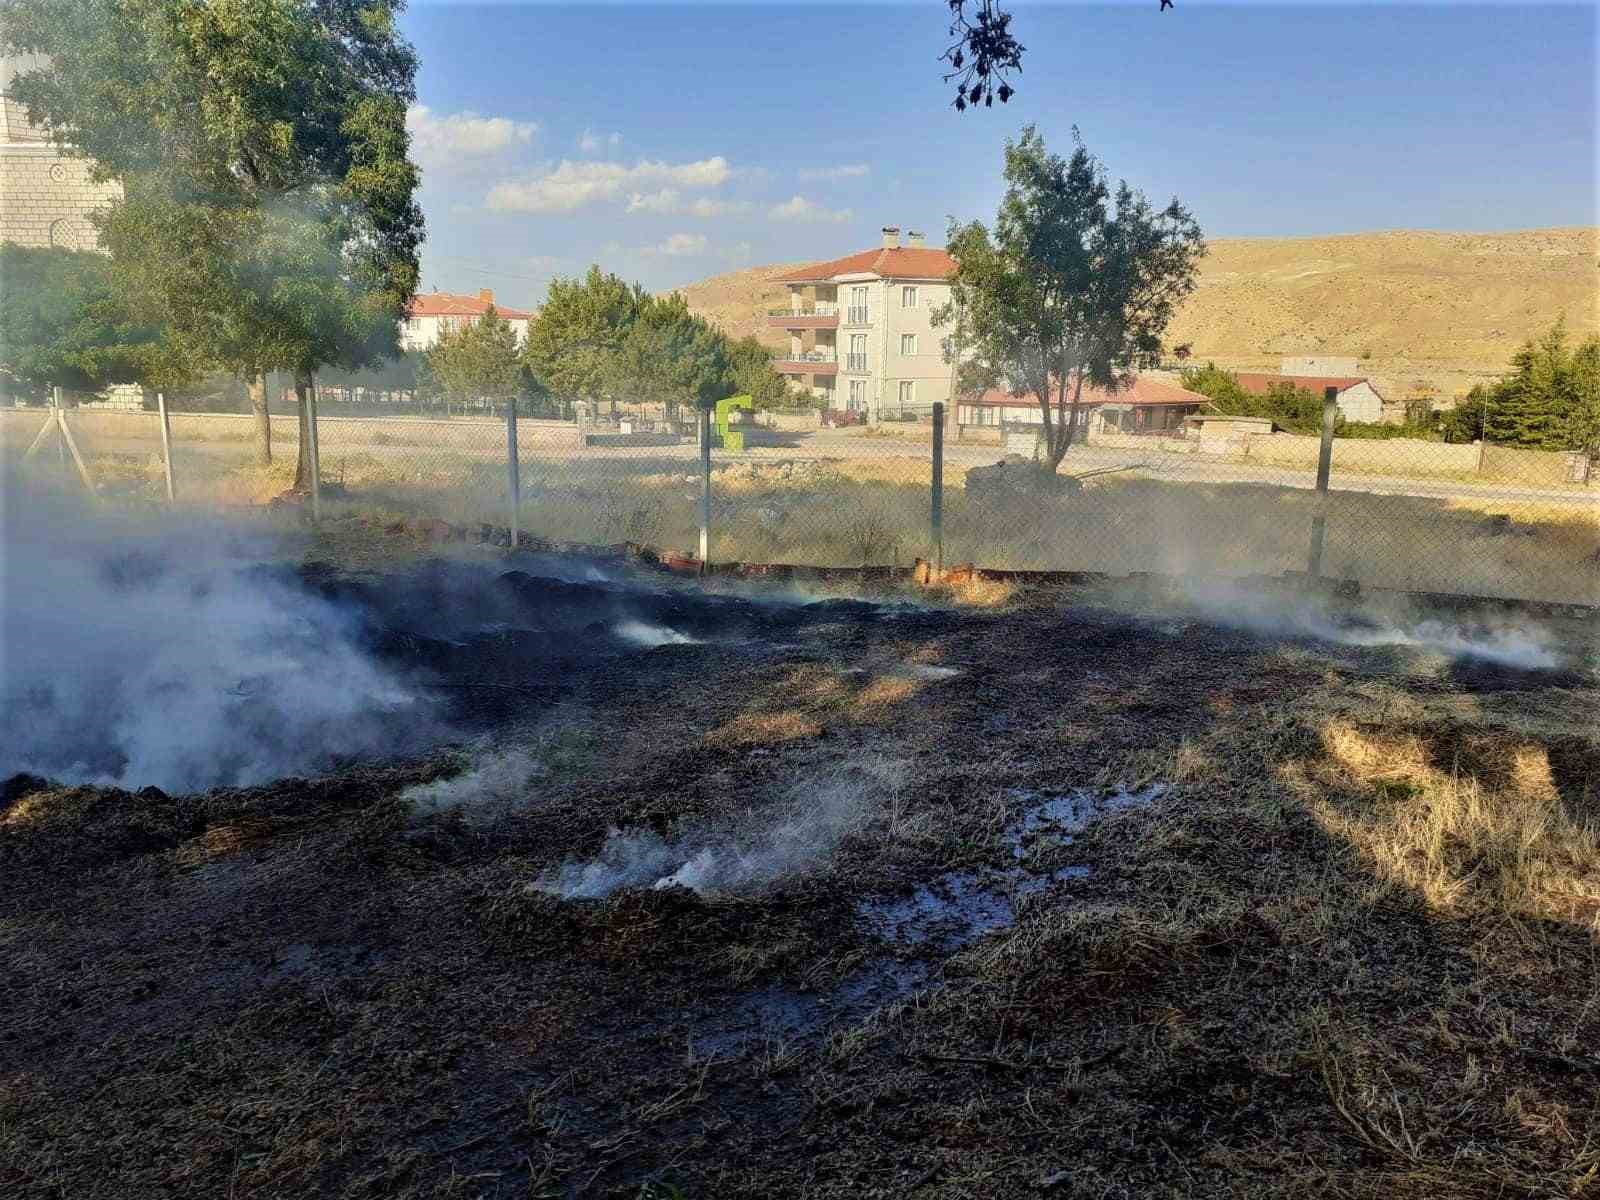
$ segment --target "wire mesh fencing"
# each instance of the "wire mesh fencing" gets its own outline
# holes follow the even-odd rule
[[[627,541],[690,557],[699,553],[706,479],[711,483],[706,547],[710,560],[838,567],[906,567],[919,558],[1005,570],[1232,575],[1305,571],[1376,587],[1600,605],[1600,474],[1582,454],[1473,443],[1296,435],[1218,420],[1131,428],[1092,412],[1055,470],[1046,469],[1037,422],[991,423],[969,406],[898,421],[833,425],[816,413],[756,414],[731,424],[704,456],[694,416],[635,406],[565,418],[518,413],[515,420],[516,471],[511,471],[512,426],[504,408],[484,405],[447,415],[318,413],[314,440],[324,509],[386,520],[427,518],[549,541],[609,545]],[[253,414],[173,412],[164,451],[159,412],[74,408],[67,396],[61,408],[0,409],[0,468],[90,488],[107,502],[165,502],[165,470],[170,462],[177,504],[208,507],[259,505],[294,489],[300,457],[300,424],[293,412],[271,414],[270,463]],[[941,479],[935,527],[936,432]]]

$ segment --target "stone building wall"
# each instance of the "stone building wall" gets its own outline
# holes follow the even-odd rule
[[[97,183],[90,178],[90,162],[64,154],[49,140],[47,132],[28,121],[26,111],[5,93],[15,72],[34,68],[35,63],[11,58],[0,63],[0,240],[35,247],[57,246],[70,249],[95,249],[99,243],[88,215],[122,193],[117,182]]]

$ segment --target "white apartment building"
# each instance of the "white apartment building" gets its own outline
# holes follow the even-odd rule
[[[790,351],[775,355],[775,368],[790,380],[809,390],[830,408],[862,413],[870,423],[905,413],[926,414],[935,401],[950,401],[953,369],[943,349],[951,330],[933,328],[930,314],[950,301],[949,279],[956,262],[942,249],[925,247],[923,234],[909,231],[906,245],[901,245],[899,228],[884,227],[881,247],[811,266],[781,281],[789,288],[790,307],[769,311],[769,325],[789,332]]]
[[[426,351],[436,345],[442,334],[476,323],[494,301],[493,290],[482,289],[474,297],[436,291],[417,294],[408,306],[406,316],[401,323],[400,342],[402,350]],[[496,311],[514,330],[519,346],[525,344],[528,326],[533,314],[526,311],[495,305]]]

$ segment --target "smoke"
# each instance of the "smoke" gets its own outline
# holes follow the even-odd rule
[[[548,775],[546,767],[528,750],[512,749],[496,754],[480,750],[467,770],[450,778],[413,786],[402,792],[400,798],[413,806],[413,815],[419,818],[449,812],[460,812],[469,825],[487,825],[526,803],[530,784]]]
[[[364,653],[351,615],[303,589],[292,576],[248,566],[274,557],[272,539],[215,524],[151,523],[73,508],[31,494],[22,508],[14,494],[5,517],[3,607],[0,613],[0,777],[24,771],[71,782],[185,790],[256,783],[286,775],[324,770],[356,757],[393,753],[428,725],[429,705]]]
[[[701,640],[668,628],[649,624],[636,620],[625,620],[616,625],[614,631],[619,637],[644,647],[657,647],[665,645],[686,645],[701,644]]]
[[[1227,582],[1209,581],[1190,585],[1187,596],[1211,620],[1268,634],[1311,637],[1334,643],[1360,647],[1405,646],[1434,651],[1452,658],[1469,658],[1526,670],[1555,669],[1564,663],[1553,636],[1534,623],[1502,621],[1450,622],[1434,617],[1422,617],[1403,608],[1389,611],[1367,608],[1345,613],[1332,613],[1325,603],[1309,597],[1283,597],[1251,592]]]
[[[743,831],[700,831],[669,841],[648,830],[612,830],[595,859],[570,861],[546,873],[529,887],[568,899],[600,899],[623,887],[684,887],[703,894],[751,892],[819,870],[846,837],[866,826],[904,782],[905,766],[900,762],[868,760],[841,769],[837,775],[793,786],[776,815]]]

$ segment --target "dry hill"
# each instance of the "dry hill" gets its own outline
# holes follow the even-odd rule
[[[1362,356],[1366,369],[1384,389],[1402,390],[1421,380],[1449,395],[1482,375],[1500,373],[1516,346],[1564,313],[1573,332],[1600,332],[1600,229],[1590,227],[1480,234],[1392,231],[1326,237],[1221,239],[1211,242],[1196,292],[1169,329],[1169,344],[1192,343],[1196,357],[1236,368],[1274,369],[1281,354],[1316,354]],[[734,334],[756,333],[775,348],[787,343],[781,332],[765,329],[764,309],[785,303],[786,289],[773,282],[795,266],[786,263],[719,275],[682,289],[692,308]]]

